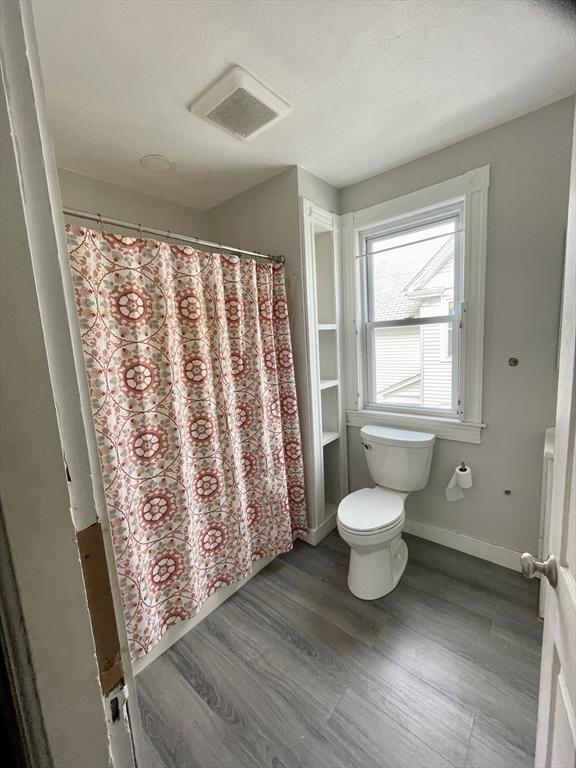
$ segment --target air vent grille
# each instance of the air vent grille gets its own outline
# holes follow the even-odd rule
[[[262,128],[267,124],[278,117],[278,113],[244,88],[238,88],[214,109],[206,115],[206,118],[219,125],[228,131],[246,138]]]
[[[240,67],[236,66],[225,74],[196,100],[190,106],[191,112],[217,126],[238,139],[249,140],[291,113],[292,107],[272,90]]]

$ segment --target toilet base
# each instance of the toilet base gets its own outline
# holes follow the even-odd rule
[[[408,547],[400,535],[399,535],[382,545],[367,546],[364,544],[360,546],[351,545],[350,559],[347,583],[350,590],[356,597],[365,600],[375,600],[391,592],[397,585],[406,567],[408,556]]]

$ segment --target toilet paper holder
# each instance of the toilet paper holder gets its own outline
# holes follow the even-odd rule
[[[472,487],[472,471],[470,466],[467,466],[465,461],[461,460],[459,464],[454,469],[451,477],[445,491],[446,499],[450,502],[458,501],[464,499],[464,493],[463,489],[468,489]]]

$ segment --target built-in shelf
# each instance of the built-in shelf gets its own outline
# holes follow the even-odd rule
[[[325,446],[334,441],[338,439],[340,436],[338,432],[322,431],[322,445]]]
[[[348,491],[347,450],[346,427],[343,404],[343,368],[341,354],[341,295],[339,250],[340,230],[338,216],[320,208],[312,202],[302,199],[302,215],[304,242],[307,337],[309,348],[309,373],[310,395],[309,404],[311,444],[306,454],[308,510],[310,531],[305,540],[315,545],[335,526],[337,506]]]

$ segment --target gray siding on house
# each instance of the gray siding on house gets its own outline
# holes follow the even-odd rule
[[[420,382],[410,384],[409,386],[393,392],[383,400],[383,392],[389,388],[421,373],[421,347],[420,328],[416,326],[382,328],[374,330],[376,389],[379,401],[420,404]]]
[[[444,359],[444,342],[442,325],[438,324],[421,326],[422,342],[422,401],[425,406],[436,408],[451,408],[452,368],[451,360]]]
[[[435,408],[450,408],[452,404],[452,363],[451,356],[447,354],[446,343],[447,324],[421,325],[422,343],[422,401],[425,406]],[[442,295],[424,300],[420,310],[420,317],[430,317],[448,314],[448,302],[452,300],[453,292],[451,288],[443,291]],[[451,284],[453,271],[453,260],[451,259],[441,270],[433,276],[426,287],[431,290],[433,286],[441,287]]]
[[[426,407],[448,409],[452,406],[452,361],[446,354],[446,324],[392,327],[376,329],[374,334],[375,354],[375,367],[377,402],[394,404],[421,405]],[[402,280],[398,262],[390,273],[382,271],[376,273],[374,289],[378,300],[377,308],[380,317],[394,314],[399,317],[398,310],[401,305],[406,316],[408,308],[412,317],[430,317],[448,314],[448,301],[452,301],[454,278],[454,260],[452,251],[452,256],[419,286],[417,277],[410,287],[412,291],[405,291],[407,276],[414,268],[414,264],[403,263],[404,274]],[[420,270],[427,266],[419,264]]]
[[[445,359],[443,329],[441,324],[420,326],[380,329],[375,330],[375,345],[376,387],[378,402],[419,405],[435,408],[451,408],[452,368],[451,360]],[[406,386],[385,393],[388,389],[406,381]],[[417,381],[412,380],[418,375]]]

